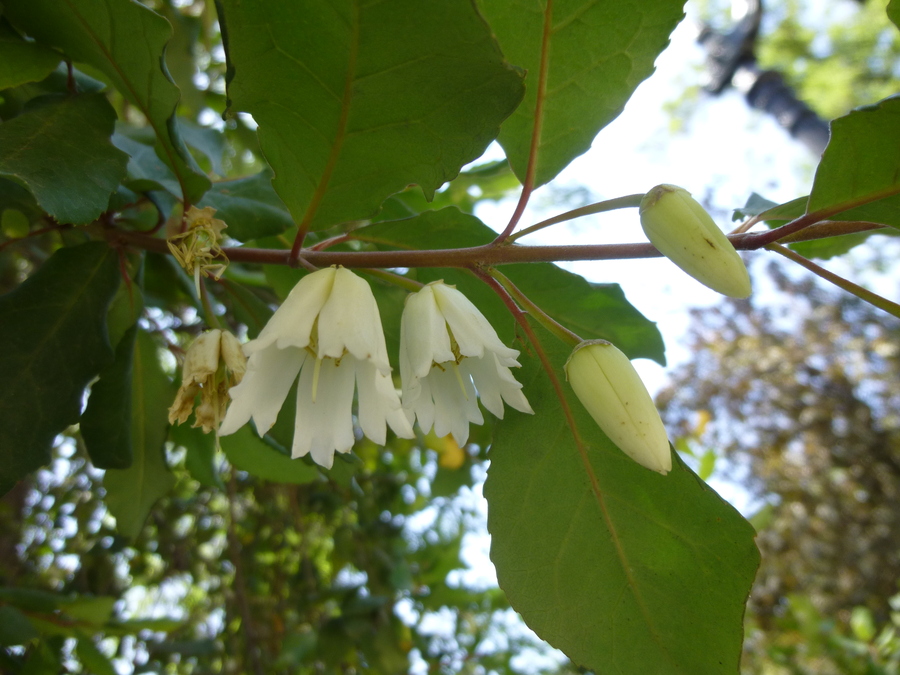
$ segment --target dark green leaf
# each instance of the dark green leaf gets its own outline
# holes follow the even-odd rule
[[[273,311],[265,301],[250,288],[240,283],[225,278],[219,281],[227,296],[221,300],[229,306],[236,319],[247,326],[249,339],[254,339],[272,316]]]
[[[78,596],[72,598],[68,598],[63,608],[64,612],[70,617],[78,621],[98,626],[105,624],[111,618],[116,598],[109,596]]]
[[[652,74],[654,61],[667,45],[669,36],[683,16],[683,2],[675,0],[557,0],[479,0],[478,4],[498,39],[504,54],[512,63],[527,70],[525,101],[503,125],[499,139],[517,176],[524,182],[529,161],[535,161],[535,185],[542,185],[554,177],[577,156],[588,150],[597,132],[617,117],[639,83]],[[535,124],[541,125],[538,147],[531,150]],[[541,81],[542,65],[546,74],[545,82]]]
[[[25,615],[18,608],[8,605],[0,606],[0,645],[22,645],[38,637],[38,633]]]
[[[177,178],[170,168],[159,158],[153,147],[116,131],[112,138],[112,143],[119,149],[128,154],[129,158],[127,165],[128,185],[131,189],[137,192],[142,192],[154,190],[165,190],[174,195],[180,195],[180,188]]]
[[[100,469],[126,469],[131,466],[133,459],[132,436],[132,370],[134,358],[134,349],[138,326],[134,324],[117,345],[113,362],[101,370],[99,379],[92,387],[88,404],[80,419],[80,430],[93,466]]]
[[[216,217],[226,222],[228,226],[224,233],[228,237],[243,241],[279,234],[294,225],[291,216],[272,186],[270,172],[263,172],[249,177],[215,183],[197,206],[201,207],[210,206],[217,209]]]
[[[890,0],[890,1],[887,7],[887,14],[889,18],[894,24],[900,28],[900,0]]]
[[[201,428],[189,426],[188,424],[176,424],[170,428],[170,438],[175,445],[183,447],[186,453],[185,460],[185,467],[193,478],[202,485],[210,487],[225,488],[216,467],[216,443],[215,434],[205,434]]]
[[[26,611],[45,613],[53,612],[65,603],[67,599],[63,596],[53,592],[27,588],[0,587],[0,600],[15,606]]]
[[[139,330],[134,355],[132,401],[132,445],[135,459],[129,469],[121,470],[108,470],[103,479],[107,506],[117,522],[117,531],[125,537],[133,538],[137,537],[154,503],[171,489],[175,481],[166,464],[164,453],[164,447],[168,431],[168,408],[174,399],[173,386],[163,371],[155,342],[149,334]]]
[[[223,160],[226,148],[225,138],[222,132],[209,127],[204,127],[184,118],[179,118],[178,122],[181,135],[187,145],[201,153],[209,162],[212,172],[221,176],[225,175],[226,171],[223,164]],[[171,53],[167,51],[167,56]]]
[[[320,474],[317,468],[307,464],[302,459],[293,459],[269,446],[255,434],[250,425],[246,425],[234,434],[220,438],[221,446],[229,461],[235,468],[245,471],[257,477],[276,482],[301,484],[308,483],[318,478]],[[289,412],[293,417],[293,410],[282,410],[282,416]]]
[[[139,3],[122,0],[4,0],[4,14],[20,29],[41,43],[60,49],[75,61],[89,64],[103,73],[123,95],[146,117],[158,140],[160,156],[175,173],[187,199],[195,203],[209,187],[209,180],[201,173],[178,135],[174,113],[180,94],[163,66],[164,47],[172,35],[171,25],[166,20]]]
[[[0,90],[11,88],[29,82],[34,82],[42,80],[53,71],[62,59],[60,54],[42,45],[32,42],[25,41],[4,23],[0,22]]]
[[[806,212],[815,212],[825,209],[845,212],[844,217],[879,222],[895,223],[883,220],[881,214],[896,221],[900,210],[900,157],[896,151],[900,144],[900,98],[889,98],[876,105],[858,109],[841,118],[834,120],[831,125],[831,138],[817,170]],[[868,204],[867,210],[849,210]]]
[[[183,621],[172,618],[160,618],[158,619],[138,619],[107,624],[103,631],[110,635],[130,635],[135,634],[141,631],[166,632],[175,631],[183,626]]]
[[[65,98],[46,97],[44,104],[0,125],[0,175],[18,179],[31,190],[39,204],[59,222],[81,224],[93,221],[107,208],[111,195],[125,175],[127,156],[111,144],[109,138],[113,131],[115,112],[103,96],[97,93]]]
[[[116,675],[117,671],[107,656],[100,651],[89,636],[80,636],[77,642],[75,650],[76,655],[87,673],[91,673],[91,675]]]
[[[42,640],[37,644],[35,648],[29,651],[27,660],[23,668],[20,670],[18,675],[47,675],[50,673],[59,673],[61,670],[61,660],[58,648],[54,648],[47,640]]]
[[[106,330],[107,308],[119,282],[116,257],[104,243],[94,242],[57,251],[37,272],[14,291],[0,298],[0,493],[4,493],[20,478],[49,461],[51,444],[55,436],[79,418],[83,388],[112,357]]]
[[[504,61],[490,31],[470,2],[455,0],[397,0],[389,3],[356,1],[279,3],[224,0],[222,4],[230,78],[228,92],[234,109],[251,113],[258,124],[261,148],[275,172],[274,186],[297,221],[315,229],[372,215],[386,197],[415,182],[429,196],[465,164],[477,158],[498,133],[500,123],[515,108],[523,94],[521,75]]]
[[[627,300],[618,284],[593,284],[550,263],[500,265],[499,270],[506,275],[550,316],[585,339],[605,339],[614,343],[631,358],[646,357],[665,364],[663,340],[655,325],[640,314]],[[463,214],[453,207],[403,220],[380,223],[356,230],[355,237],[383,248],[452,248],[489,244],[497,234],[475,217]],[[416,270],[418,278],[423,281],[441,279],[457,285],[492,321],[495,328],[504,340],[511,340],[514,334],[514,322],[500,299],[483,283],[457,270],[443,269]]]
[[[501,585],[513,606],[535,632],[579,664],[599,673],[737,673],[741,651],[743,610],[759,561],[752,526],[676,458],[674,468],[666,477],[647,470],[626,456],[604,436],[562,379],[561,385],[584,445],[577,446],[553,386],[537,359],[528,359],[520,377],[536,414],[532,416],[511,411],[496,431],[484,493],[488,501],[488,524],[492,537],[491,553]],[[561,379],[569,348],[549,339],[543,340],[557,377]]]

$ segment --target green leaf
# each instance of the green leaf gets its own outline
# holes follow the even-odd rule
[[[887,14],[890,20],[900,29],[900,0],[890,0],[890,1],[887,7]]]
[[[293,459],[272,448],[256,435],[248,424],[234,434],[220,438],[221,446],[231,464],[236,468],[261,478],[275,482],[299,484],[309,483],[319,477],[318,469],[305,463],[302,459]],[[293,409],[286,410],[282,409],[282,415],[289,413],[293,414]]]
[[[605,339],[614,343],[631,358],[647,357],[665,364],[663,341],[658,329],[628,302],[618,284],[594,284],[551,263],[523,263],[498,266],[499,271],[506,275],[550,316],[585,339]],[[379,223],[354,231],[354,238],[376,245],[380,249],[405,249],[461,248],[489,244],[497,234],[476,218],[451,207],[438,211],[426,212],[409,219]],[[505,341],[514,338],[514,321],[497,295],[482,282],[461,271],[442,268],[415,270],[420,281],[444,280],[457,285],[485,314]]]
[[[876,105],[858,109],[831,122],[831,138],[817,169],[806,212],[826,210],[836,213],[844,212],[842,217],[895,224],[900,210],[900,158],[895,150],[900,144],[900,98],[889,98]]]
[[[192,477],[202,485],[223,489],[224,486],[217,470],[215,461],[216,451],[216,443],[215,434],[205,434],[201,428],[189,426],[185,424],[176,424],[170,428],[170,438],[175,445],[183,447],[186,453],[185,460],[185,467]]]
[[[53,592],[36,589],[26,588],[0,587],[0,600],[15,606],[26,611],[44,613],[52,612],[64,605],[67,599],[63,596]]]
[[[42,45],[32,42],[25,41],[4,23],[0,23],[0,90],[11,88],[30,82],[36,82],[45,78],[55,69],[62,59],[60,54]]]
[[[236,319],[247,326],[249,339],[254,339],[272,316],[273,311],[267,303],[250,288],[242,284],[223,277],[219,283],[227,297],[220,298],[232,311]]]
[[[177,630],[183,626],[184,621],[172,618],[159,618],[157,619],[138,619],[121,622],[116,622],[108,624],[104,628],[104,632],[108,635],[131,635],[143,631],[164,632],[168,632]]]
[[[200,172],[178,134],[174,112],[179,99],[179,91],[164,68],[164,49],[172,34],[172,28],[166,20],[139,3],[127,0],[4,0],[4,13],[14,25],[41,43],[60,49],[74,61],[86,63],[102,72],[127,100],[145,116],[156,134],[159,155],[177,176],[185,198],[195,203],[210,186],[208,178]]]
[[[39,636],[39,635],[25,614],[13,606],[6,605],[0,607],[0,645],[23,645]]]
[[[200,153],[208,160],[213,173],[223,176],[227,173],[223,162],[226,149],[225,137],[222,132],[212,128],[202,126],[188,119],[179,118],[179,129],[186,144]],[[190,66],[194,66],[193,59]],[[166,51],[169,57],[170,52]]]
[[[107,656],[100,651],[94,643],[91,637],[85,635],[79,637],[76,646],[75,651],[76,655],[84,669],[84,671],[93,675],[116,675],[117,671]]]
[[[577,445],[553,385],[537,359],[528,359],[520,377],[536,415],[530,416],[511,411],[496,431],[484,493],[488,503],[488,526],[492,536],[491,556],[496,566],[499,582],[513,606],[538,635],[566,653],[576,663],[599,673],[737,673],[741,651],[743,610],[759,560],[752,527],[675,456],[675,467],[666,477],[645,469],[626,456],[606,438],[562,379],[560,383],[583,444]],[[557,378],[561,378],[569,348],[549,339],[543,341]]]
[[[143,277],[143,254],[133,254],[124,258],[129,281],[121,284],[111,303],[107,316],[107,324],[110,340],[115,350],[114,360],[100,372],[98,381],[93,384],[87,406],[80,419],[80,431],[88,453],[94,466],[101,469],[124,469],[130,467],[133,460],[132,437],[132,371],[138,319],[143,311],[143,298],[140,288]]]
[[[180,185],[176,176],[172,171],[159,157],[152,146],[146,144],[117,131],[111,138],[113,145],[129,155],[127,166],[127,186],[137,192],[145,192],[155,190],[165,190],[171,194],[180,195]]]
[[[103,480],[106,491],[106,504],[117,523],[117,531],[125,537],[136,538],[140,532],[152,506],[173,487],[175,480],[165,463],[164,447],[168,431],[168,408],[174,399],[173,386],[163,371],[155,342],[149,334],[139,330],[134,354],[132,400],[132,442],[134,461],[127,470],[107,470]]]
[[[228,237],[244,242],[262,237],[279,234],[294,225],[290,214],[272,186],[270,172],[266,171],[249,177],[215,183],[197,206],[201,207],[210,206],[217,209],[216,217],[226,222],[228,226],[224,233]]]
[[[68,98],[44,97],[41,105],[0,125],[0,175],[18,179],[30,189],[41,206],[59,222],[81,224],[93,221],[107,208],[111,195],[125,175],[127,156],[111,144],[109,138],[113,131],[115,112],[101,94],[87,94]]]
[[[617,117],[637,86],[652,73],[654,60],[668,44],[669,36],[683,16],[683,1],[672,0],[478,0],[478,4],[498,39],[504,54],[513,63],[527,70],[525,101],[503,125],[499,139],[517,176],[524,182],[530,161],[534,161],[534,185],[539,186],[551,180],[576,157],[588,150],[597,133]],[[539,127],[538,144],[532,148],[535,125]]]
[[[88,404],[80,419],[80,431],[92,463],[98,469],[126,469],[132,465],[133,459],[132,434],[132,370],[134,358],[134,349],[138,326],[134,324],[117,345],[113,362],[101,370],[99,380],[92,386]]]
[[[105,324],[107,308],[119,282],[116,256],[105,243],[93,242],[79,246],[60,249],[34,274],[15,290],[0,298],[0,474],[0,494],[5,493],[17,480],[49,461],[51,443],[56,435],[78,420],[84,387],[112,357]]]
[[[505,62],[488,28],[471,3],[449,0],[375,2],[356,0],[282,3],[224,0],[221,4],[230,77],[228,91],[234,109],[251,113],[259,126],[260,146],[275,174],[274,186],[297,222],[315,229],[372,215],[386,197],[416,182],[429,199],[440,185],[456,176],[462,166],[478,157],[498,133],[501,121],[512,112],[523,96],[521,74]]]
[[[66,600],[63,609],[67,615],[76,620],[97,626],[101,626],[110,620],[117,598],[110,596],[77,596]]]

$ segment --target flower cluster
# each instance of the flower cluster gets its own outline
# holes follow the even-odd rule
[[[440,437],[451,436],[458,447],[467,443],[470,425],[485,422],[477,401],[498,418],[504,418],[504,404],[529,415],[534,413],[511,369],[519,366],[519,352],[504,345],[484,315],[459,290],[440,281],[429,284],[407,298],[400,325],[400,357],[401,393],[394,387],[378,306],[367,282],[343,267],[330,267],[307,275],[297,284],[257,337],[240,348],[232,334],[216,330],[202,335],[187,352],[181,389],[170,411],[170,420],[186,421],[198,391],[201,399],[196,423],[225,437],[252,420],[261,436],[272,428],[291,387],[296,383],[297,395],[292,457],[309,456],[322,467],[331,468],[335,452],[348,453],[356,441],[353,413],[354,393],[358,402],[357,423],[363,434],[383,446],[389,426],[398,437],[413,438],[413,424]],[[627,357],[608,342],[596,340],[579,343],[564,367],[571,387],[598,425],[625,453],[646,467],[664,474],[672,467],[667,436],[651,399]]]
[[[377,304],[367,282],[348,270],[336,266],[304,276],[256,339],[243,346],[248,359],[246,376],[230,391],[233,401],[218,432],[224,436],[232,433],[252,419],[261,436],[272,427],[291,386],[297,381],[297,402],[292,457],[310,454],[315,462],[326,467],[332,466],[334,452],[349,452],[355,441],[351,403],[357,391],[359,428],[376,443],[385,444],[387,425],[400,437],[413,438],[412,424],[417,420],[426,433],[433,425],[438,436],[451,433],[460,445],[468,439],[468,424],[484,422],[476,402],[479,393],[486,408],[502,419],[504,401],[522,412],[533,412],[509,369],[517,364],[518,352],[503,345],[486,319],[460,292],[440,282],[427,286],[409,299],[401,323],[401,355],[402,399],[394,387]]]

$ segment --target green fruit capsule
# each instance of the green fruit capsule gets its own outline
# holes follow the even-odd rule
[[[711,289],[730,297],[745,298],[751,294],[750,278],[743,261],[726,236],[700,204],[684,189],[676,186],[664,184],[653,188],[643,198],[639,209],[642,228],[650,241],[659,251],[687,273]]]
[[[665,475],[672,467],[671,452],[666,432],[652,398],[626,355],[609,342],[602,340],[591,340],[580,343],[571,354],[564,367],[570,386],[593,419],[608,437],[627,455],[645,467]]]

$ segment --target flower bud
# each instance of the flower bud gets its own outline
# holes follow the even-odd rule
[[[592,340],[580,343],[571,354],[565,365],[566,376],[574,392],[603,432],[626,454],[645,467],[665,475],[673,467],[667,434],[649,393],[628,358],[612,344],[603,340]]]
[[[643,198],[639,209],[642,228],[650,241],[659,251],[687,273],[711,289],[730,297],[747,298],[751,292],[749,275],[741,258],[725,235],[699,203],[684,189],[676,186],[663,184],[653,188]]]

